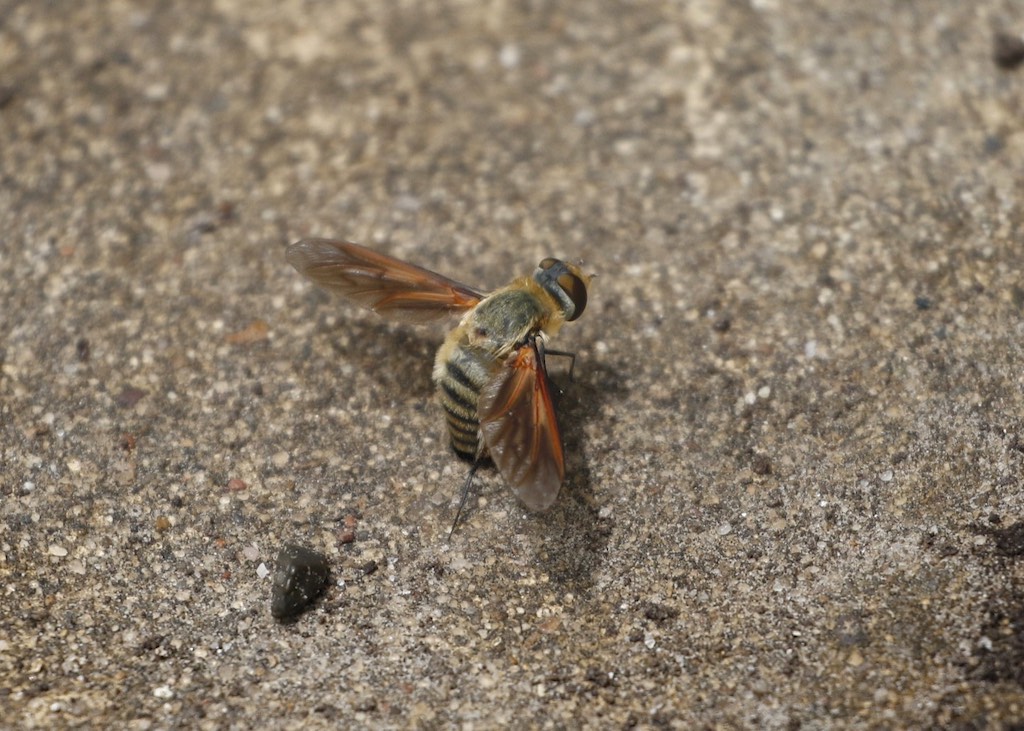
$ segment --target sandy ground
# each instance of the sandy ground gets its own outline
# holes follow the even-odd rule
[[[1014,0],[659,2],[121,2],[0,2],[0,723],[6,727],[355,728],[1011,728],[1024,722],[1024,317],[1024,68],[1013,68],[1012,41],[995,63],[996,35],[1024,33],[1024,6]],[[448,450],[429,372],[446,327],[395,325],[314,289],[283,261],[286,244],[309,235],[349,238],[481,287],[498,287],[550,255],[583,260],[596,275],[587,312],[554,342],[578,354],[571,382],[564,359],[551,359],[567,453],[567,482],[550,512],[528,514],[489,469],[452,540],[445,540],[466,466]],[[323,552],[333,571],[325,597],[292,625],[269,614],[274,556],[289,541]]]

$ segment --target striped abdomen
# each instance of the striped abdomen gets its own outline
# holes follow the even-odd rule
[[[434,374],[440,401],[445,411],[446,421],[454,450],[463,458],[473,460],[479,455],[479,426],[477,412],[479,394],[484,385],[490,380],[498,362],[486,351],[461,344],[457,344],[446,352],[442,349],[443,360],[437,363]]]

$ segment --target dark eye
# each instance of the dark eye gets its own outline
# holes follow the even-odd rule
[[[570,301],[573,307],[572,314],[567,317],[567,321],[572,321],[580,317],[586,307],[588,295],[585,281],[581,276],[575,273],[563,261],[549,257],[540,262],[539,269],[549,273],[558,287]]]

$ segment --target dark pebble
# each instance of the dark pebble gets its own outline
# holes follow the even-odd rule
[[[1002,555],[1015,558],[1024,556],[1024,522],[1019,522],[1007,528],[994,529],[992,532],[994,536],[997,552]]]
[[[993,44],[993,59],[1000,68],[1009,70],[1017,67],[1024,63],[1024,37],[1003,32],[995,33]]]
[[[89,340],[83,337],[76,342],[76,351],[79,362],[89,362],[91,355],[91,346]]]
[[[771,460],[768,456],[761,454],[754,454],[751,465],[752,470],[756,475],[764,476],[772,474],[773,469]]]
[[[310,549],[289,543],[280,550],[273,579],[271,603],[271,613],[276,619],[283,620],[294,619],[309,607],[320,595],[326,586],[329,574],[329,565],[326,557]]]
[[[644,608],[644,616],[648,619],[660,622],[670,619],[673,619],[679,616],[679,610],[675,608],[653,602],[647,602]]]

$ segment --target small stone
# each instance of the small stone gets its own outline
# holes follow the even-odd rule
[[[64,557],[68,555],[68,550],[62,546],[56,545],[50,545],[48,548],[48,553],[53,556],[58,557]]]
[[[521,53],[519,47],[513,44],[507,44],[500,49],[499,56],[499,62],[504,69],[510,70],[519,66],[521,58]]]
[[[754,454],[751,464],[751,469],[756,475],[763,476],[772,474],[773,469],[771,460],[767,455],[759,454]]]
[[[329,574],[329,565],[326,557],[310,549],[294,544],[288,544],[280,550],[273,579],[271,606],[271,614],[278,620],[292,620],[308,608],[323,591],[327,583]]]
[[[356,702],[353,707],[356,712],[367,713],[375,711],[378,707],[375,699],[371,698],[366,698]]]
[[[225,338],[228,343],[238,345],[247,345],[259,342],[268,339],[269,333],[269,326],[266,321],[257,319],[251,322],[248,326],[241,330],[228,334]]]
[[[993,59],[999,67],[1008,70],[1016,68],[1024,62],[1024,36],[1003,32],[996,32],[993,41]]]
[[[114,397],[114,401],[117,406],[124,408],[130,408],[134,406],[143,398],[148,394],[146,390],[129,386],[124,388]]]

